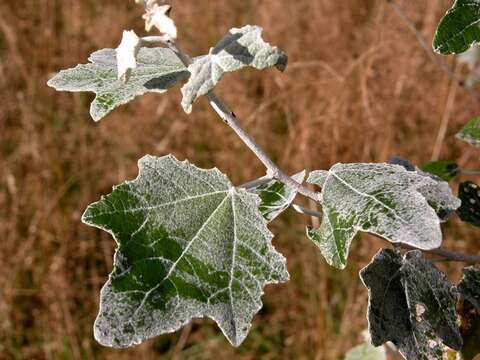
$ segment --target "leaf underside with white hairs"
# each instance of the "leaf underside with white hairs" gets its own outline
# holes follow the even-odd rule
[[[404,258],[393,250],[383,249],[376,254],[371,263],[361,270],[360,276],[369,292],[368,321],[373,346],[379,346],[391,340],[406,359],[442,359],[443,349],[442,341],[458,350],[462,345],[462,340],[456,322],[455,306],[457,297],[451,285],[446,279],[445,275],[439,271],[430,263],[422,258],[420,251],[413,251],[406,254]]]
[[[443,55],[463,53],[467,50],[474,44],[480,41],[480,0],[456,0],[453,6],[445,15],[440,22],[435,35],[433,43],[433,47],[436,52]]]
[[[187,113],[191,112],[193,104],[198,97],[208,94],[216,85],[220,80],[224,73],[239,70],[247,66],[261,70],[270,67],[275,66],[281,71],[285,70],[287,63],[287,55],[276,47],[272,47],[261,38],[262,28],[255,26],[248,25],[241,28],[233,28],[229,32],[215,47],[210,50],[208,55],[195,58],[194,61],[188,68],[191,74],[189,81],[183,86],[182,91],[183,96],[182,103],[183,108]]]
[[[216,169],[202,170],[185,161],[181,162],[169,155],[161,158],[146,156],[139,161],[139,177],[114,188],[113,192],[88,207],[82,219],[85,223],[102,229],[113,235],[118,245],[114,261],[114,269],[101,292],[100,310],[94,326],[94,337],[103,345],[115,347],[129,347],[158,335],[175,331],[193,318],[208,317],[215,320],[230,342],[237,346],[244,340],[250,328],[253,316],[262,307],[261,298],[265,284],[284,282],[289,278],[284,257],[275,250],[271,243],[272,235],[258,209],[259,198],[243,189],[233,187],[227,177]]]
[[[480,117],[473,119],[466,124],[456,136],[457,138],[462,140],[474,146],[479,147],[480,147]]]
[[[258,195],[261,199],[259,210],[267,221],[272,221],[277,217],[291,205],[297,194],[297,191],[291,187],[276,180],[272,180],[267,183],[248,189],[249,191]],[[292,179],[301,184],[305,178],[305,170],[292,176]]]
[[[360,164],[337,164],[327,171],[315,171],[311,173],[307,182],[322,186],[321,199],[324,214],[320,228],[307,230],[308,237],[317,244],[328,263],[338,268],[344,268],[347,263],[348,252],[351,242],[358,231],[362,231],[378,235],[393,243],[403,243],[425,250],[440,247],[442,240],[439,218],[434,208],[452,211],[460,206],[460,201],[453,196],[447,184],[415,171],[407,171],[403,166],[388,164]]]
[[[132,100],[137,96],[150,92],[162,93],[166,91],[178,81],[188,78],[188,72],[186,68],[171,50],[159,48],[141,48],[137,56],[137,67],[131,71],[129,80],[125,83],[117,78],[117,62],[115,49],[102,49],[91,54],[88,64],[81,64],[73,68],[61,71],[48,81],[48,85],[60,91],[80,92],[84,91],[93,92],[97,95],[91,104],[90,113],[93,120],[98,121],[105,116],[115,108]]]

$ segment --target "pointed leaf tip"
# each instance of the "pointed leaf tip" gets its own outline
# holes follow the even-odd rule
[[[171,156],[160,157],[146,156],[139,161],[139,177],[114,188],[113,192],[87,208],[83,218],[84,222],[113,234],[118,246],[114,259],[114,268],[101,292],[100,310],[95,323],[95,338],[103,345],[115,347],[129,347],[158,335],[175,331],[192,319],[205,316],[214,320],[232,344],[238,347],[247,335],[253,317],[262,306],[261,299],[265,285],[287,281],[289,277],[284,257],[275,250],[271,242],[272,237],[258,208],[259,198],[243,189],[234,188],[226,176],[216,169],[202,170],[185,161],[181,162]]]

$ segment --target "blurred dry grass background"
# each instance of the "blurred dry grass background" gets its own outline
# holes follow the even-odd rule
[[[3,0],[0,5],[0,359],[145,359],[339,359],[346,350],[361,341],[360,333],[365,327],[367,293],[356,274],[383,242],[364,235],[354,242],[348,268],[340,272],[327,267],[316,248],[304,237],[304,226],[312,221],[289,212],[272,225],[276,246],[287,258],[292,280],[287,284],[266,288],[265,307],[257,317],[250,335],[240,348],[232,349],[211,321],[198,321],[178,333],[160,337],[133,349],[119,351],[100,347],[92,338],[92,324],[97,312],[99,291],[112,266],[114,242],[109,235],[80,224],[81,213],[89,203],[110,191],[112,185],[137,176],[137,160],[145,154],[162,155],[172,153],[204,167],[217,166],[238,184],[262,175],[262,166],[201,99],[195,106],[193,115],[187,117],[180,109],[178,88],[163,95],[147,95],[119,109],[96,125],[88,116],[89,94],[56,93],[45,84],[53,72],[85,61],[94,49],[117,46],[123,28],[132,28],[142,33],[141,9],[134,6],[132,1],[106,0]],[[479,112],[479,105],[431,62],[407,28],[384,0],[229,0],[174,0],[174,17],[179,25],[182,45],[193,55],[203,54],[231,27],[250,23],[264,26],[266,39],[284,49],[290,56],[290,65],[284,75],[273,70],[264,72],[246,71],[225,77],[217,91],[234,109],[244,125],[286,171],[326,168],[335,162],[384,161],[394,153],[420,164],[430,160],[442,120],[449,123],[445,139],[441,141],[441,157],[455,159],[468,168],[480,167],[478,152],[452,137],[462,124]],[[398,0],[430,42],[437,22],[452,0]],[[445,226],[447,248],[478,253],[478,232],[455,219]],[[447,264],[442,267],[458,280],[459,265]]]

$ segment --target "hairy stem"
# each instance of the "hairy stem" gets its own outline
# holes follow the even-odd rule
[[[273,161],[267,154],[241,126],[236,116],[225,103],[221,101],[215,93],[212,91],[207,95],[210,105],[224,122],[234,130],[234,131],[245,144],[257,157],[264,165],[267,170],[267,176],[275,179],[294,189],[299,193],[317,202],[320,200],[318,193],[297,182],[283,172]],[[156,41],[164,43],[175,53],[185,66],[189,66],[192,62],[192,58],[181,49],[176,42],[171,39],[165,41],[163,37],[155,37]]]

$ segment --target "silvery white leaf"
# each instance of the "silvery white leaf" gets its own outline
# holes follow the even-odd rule
[[[426,250],[440,247],[442,240],[440,220],[430,204],[435,201],[443,207],[456,209],[460,204],[459,200],[453,196],[449,187],[428,176],[407,170],[401,166],[389,164],[360,164],[336,164],[328,171],[313,171],[307,181],[322,187],[321,200],[324,215],[319,229],[308,230],[307,234],[318,246],[329,264],[342,269],[346,266],[349,248],[352,240],[358,231],[368,232],[382,237],[393,243],[402,243]]]
[[[48,81],[48,85],[60,91],[68,91],[75,92],[86,91],[93,92],[97,95],[91,104],[90,113],[92,118],[97,122],[118,106],[129,102],[137,96],[150,92],[156,92],[161,93],[166,91],[178,81],[188,77],[188,71],[174,53],[168,49],[156,48],[141,48],[137,57],[137,66],[132,72],[128,84],[117,79],[117,68],[116,51],[112,49],[103,49],[92,53],[89,59],[90,63],[78,65],[74,68],[61,71]]]
[[[227,177],[216,169],[202,170],[185,161],[181,162],[172,156],[158,157],[147,156],[139,161],[139,177],[114,188],[112,193],[89,206],[82,218],[85,223],[107,231],[113,235],[118,245],[114,261],[114,269],[101,292],[100,311],[95,323],[94,336],[101,344],[114,347],[129,347],[158,335],[175,331],[194,318],[208,317],[215,320],[232,345],[238,346],[248,334],[254,314],[262,307],[261,298],[265,285],[287,281],[289,277],[283,256],[276,251],[271,243],[272,236],[258,208],[261,199],[243,189],[233,187]]]
[[[183,86],[182,91],[183,96],[182,105],[187,114],[191,112],[193,103],[198,97],[208,94],[216,85],[225,72],[229,72],[239,70],[247,66],[250,66],[260,70],[269,67],[275,66],[282,71],[286,68],[287,62],[287,55],[276,47],[272,47],[261,38],[262,28],[255,26],[248,25],[241,28],[233,28],[229,32],[215,47],[211,49],[208,55],[195,58],[194,61],[188,68],[191,74],[189,81]]]

